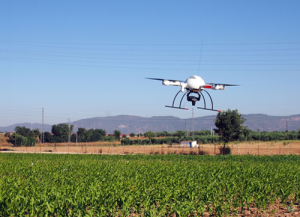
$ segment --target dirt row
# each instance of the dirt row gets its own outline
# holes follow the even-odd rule
[[[47,152],[74,153],[106,154],[175,154],[198,155],[216,155],[223,154],[224,152],[221,145],[206,144],[202,144],[197,148],[181,147],[177,144],[171,145],[141,145],[121,146],[119,142],[112,143],[102,142],[95,142],[91,143],[61,143],[55,144],[51,143],[45,144],[40,143],[32,147],[12,147],[12,144],[8,143],[1,143],[0,146],[1,152],[8,151],[19,151],[31,153]],[[226,147],[230,147],[231,154],[236,155],[243,155],[247,154],[254,155],[284,155],[295,154],[300,155],[300,141],[292,142],[275,142],[245,143],[231,144]]]

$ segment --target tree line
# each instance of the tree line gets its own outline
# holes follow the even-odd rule
[[[40,135],[40,133],[39,129],[30,130],[29,128],[17,126],[16,128],[15,126],[15,134],[14,132],[11,136],[8,132],[4,135],[9,138],[8,141],[8,142],[13,144],[15,146],[24,146],[22,145],[29,146],[35,146],[35,144],[39,141],[38,139]]]
[[[179,130],[175,132],[166,132],[168,131],[156,132],[148,131],[141,135],[149,138],[145,140],[137,139],[129,139],[124,134],[122,139],[120,138],[121,132],[116,129],[113,134],[106,136],[106,131],[102,129],[92,129],[78,128],[76,134],[72,134],[74,126],[63,123],[52,125],[51,132],[44,132],[42,135],[39,129],[30,130],[29,128],[17,126],[14,134],[5,133],[9,138],[8,142],[12,143],[15,146],[20,146],[24,145],[29,146],[33,146],[40,141],[46,143],[59,143],[68,142],[70,137],[70,142],[89,142],[106,141],[111,142],[121,140],[121,145],[166,144],[179,143],[186,140],[192,140],[196,141],[200,144],[215,143],[219,142],[224,144],[224,148],[228,142],[239,141],[239,142],[250,141],[270,141],[293,140],[300,139],[300,129],[297,131],[275,131],[271,132],[256,130],[258,131],[251,130],[244,126],[243,124],[245,120],[237,110],[226,110],[218,113],[214,121],[216,127],[213,132],[205,130],[190,132]],[[130,137],[141,136],[131,132]]]

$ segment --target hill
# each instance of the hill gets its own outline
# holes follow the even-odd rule
[[[37,129],[37,128],[41,130],[41,124],[39,123],[30,123],[24,122],[26,123],[19,123],[3,127],[0,127],[0,132],[6,132],[4,131],[10,132],[14,132],[15,127],[17,126],[21,126],[21,127],[25,126],[26,128],[33,129]],[[51,131],[52,125],[46,124],[44,124],[44,131],[52,132]]]
[[[145,132],[151,130],[155,132],[160,131],[166,131],[173,132],[179,130],[183,130],[187,129],[188,131],[192,131],[192,118],[184,120],[177,117],[171,116],[156,116],[147,118],[145,117],[132,116],[124,115],[119,116],[103,117],[84,119],[73,122],[76,130],[79,127],[83,127],[87,129],[96,128],[100,128],[105,129],[108,133],[112,133],[116,129],[120,130],[123,133],[132,133]],[[300,128],[300,115],[284,116],[272,116],[261,114],[251,114],[242,116],[247,120],[244,125],[253,130],[270,131],[286,131],[286,122],[288,125],[288,130],[296,130]],[[214,127],[214,119],[216,118],[215,114],[210,116],[207,116],[194,118],[194,130],[209,130]]]
[[[172,116],[164,116],[144,117],[124,115],[118,115],[120,116],[99,117],[84,119],[72,122],[74,126],[74,133],[80,127],[87,129],[97,128],[106,130],[107,133],[113,133],[114,130],[119,130],[123,133],[128,134],[132,132],[135,133],[141,132],[142,133],[151,130],[155,132],[162,131],[166,131],[173,132],[179,130],[185,130],[192,131],[192,118],[186,119],[187,120]],[[269,131],[285,131],[288,123],[288,131],[300,129],[300,115],[282,116],[271,116],[263,114],[251,114],[242,116],[247,120],[244,124],[250,129],[254,130]],[[214,127],[215,114],[210,116],[198,117],[194,118],[194,130],[209,130]],[[20,123],[5,127],[0,127],[0,131],[8,131],[10,132],[14,131],[15,126],[23,126],[34,129],[39,127],[41,129],[41,124]],[[49,132],[51,131],[51,125],[45,124],[44,129]]]

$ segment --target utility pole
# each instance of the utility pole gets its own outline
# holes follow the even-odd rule
[[[187,120],[185,120],[185,134],[187,137]]]
[[[42,130],[41,135],[41,143],[44,143],[44,108],[42,108],[42,124],[41,129],[42,127],[41,132]]]
[[[288,132],[288,122],[286,120],[286,132]]]
[[[192,135],[194,141],[194,108],[192,108]]]
[[[70,118],[68,118],[69,122],[69,127],[68,138],[68,142],[70,146],[70,132],[71,134],[70,129]]]
[[[77,145],[77,131],[76,133],[76,147]]]

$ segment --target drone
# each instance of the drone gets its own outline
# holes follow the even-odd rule
[[[148,78],[146,79],[157,80],[162,81],[162,84],[168,86],[180,86],[181,90],[178,91],[173,100],[172,106],[167,106],[165,107],[171,108],[188,110],[189,109],[181,106],[183,98],[186,96],[187,97],[187,101],[192,102],[192,106],[195,106],[197,101],[201,100],[202,97],[203,101],[203,107],[198,107],[196,108],[201,109],[220,112],[220,110],[215,110],[213,107],[213,101],[210,95],[205,89],[220,90],[225,90],[226,85],[227,86],[240,86],[238,85],[230,84],[226,84],[208,83],[206,84],[202,78],[196,75],[194,75],[189,77],[186,81],[183,81],[171,79],[152,78]],[[174,106],[175,101],[177,97],[180,92],[184,92],[186,89],[186,91],[183,95],[180,101],[179,106]],[[211,107],[207,107],[207,104],[203,92],[204,92],[209,96],[211,104]]]

